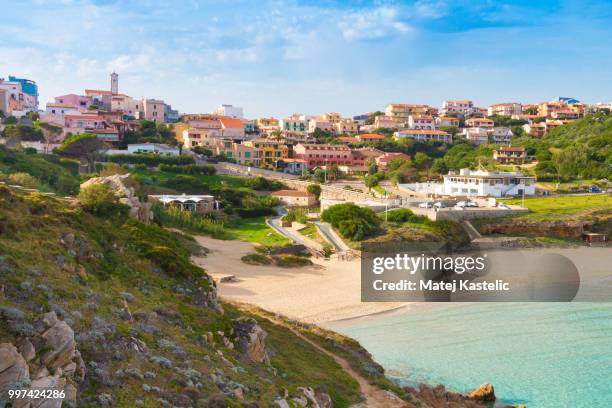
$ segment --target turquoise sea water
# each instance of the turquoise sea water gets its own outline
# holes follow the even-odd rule
[[[504,403],[523,404],[530,408],[590,407],[612,407],[612,303],[466,303],[460,304],[419,304],[402,313],[375,316],[336,324],[333,329],[357,339],[386,368],[388,375],[404,383],[424,382],[434,384],[442,383],[452,390],[464,392],[486,382],[493,383],[497,395]]]

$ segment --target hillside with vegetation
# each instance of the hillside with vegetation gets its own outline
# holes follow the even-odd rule
[[[191,263],[190,256],[204,252],[191,237],[127,218],[120,204],[104,208],[77,203],[74,199],[63,199],[0,185],[0,354],[3,358],[0,385],[21,388],[36,386],[67,390],[66,405],[132,407],[136,406],[267,407],[276,399],[328,407],[347,407],[361,400],[358,384],[333,358],[317,347],[343,350],[372,383],[393,388],[379,367],[359,345],[338,335],[331,336],[306,329],[298,336],[296,329],[278,317],[220,302],[217,298],[215,284],[205,271]]]
[[[600,112],[553,129],[539,139],[526,136],[513,139],[512,145],[525,147],[528,155],[533,156],[538,162],[535,171],[539,181],[567,181],[585,179],[612,179],[612,114]]]

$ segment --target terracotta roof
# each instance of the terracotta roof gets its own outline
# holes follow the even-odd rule
[[[444,135],[448,135],[450,134],[446,132],[441,130],[436,130],[416,129],[406,129],[408,130],[403,130],[398,133],[407,134],[427,134]]]
[[[225,128],[226,127],[242,128],[244,127],[244,123],[241,119],[225,117],[220,117],[219,120]]]
[[[64,118],[67,119],[97,119],[102,120],[102,118],[96,115],[65,115]]]
[[[68,108],[69,107],[73,108],[76,106],[72,104],[62,103],[47,103],[46,107],[64,107]]]
[[[350,143],[357,142],[360,140],[356,137],[348,136],[340,136],[342,137],[337,137],[336,141],[337,140],[347,143]]]
[[[281,190],[279,191],[274,192],[270,195],[275,196],[280,196],[299,197],[308,197],[312,195],[306,192],[294,190]]]
[[[358,137],[359,139],[376,140],[380,140],[385,139],[385,136],[379,134],[367,133],[365,134],[360,134],[355,137]]]

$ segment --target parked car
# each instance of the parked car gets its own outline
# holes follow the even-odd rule
[[[478,203],[473,201],[468,201],[466,205],[468,207],[479,207]]]
[[[601,193],[601,189],[596,185],[591,185],[589,189],[589,192],[592,193]]]
[[[455,207],[466,207],[468,204],[468,202],[466,201],[458,201],[455,205]]]
[[[465,210],[466,207],[462,206],[458,206],[456,204],[453,208],[453,210],[458,210],[462,211]]]
[[[444,206],[445,205],[441,202],[435,202],[433,205],[433,207],[439,208],[443,208]]]
[[[511,209],[508,205],[499,203],[497,206],[498,208],[505,209]]]
[[[418,207],[423,208],[432,208],[434,204],[433,202],[423,202],[418,204]]]

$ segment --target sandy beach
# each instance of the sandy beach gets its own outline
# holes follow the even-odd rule
[[[384,312],[402,307],[405,303],[361,303],[360,298],[360,260],[347,261],[312,259],[315,266],[296,268],[282,268],[274,266],[249,265],[242,262],[241,257],[255,251],[253,244],[247,242],[218,240],[209,237],[197,236],[197,243],[211,251],[204,257],[194,257],[194,261],[206,270],[218,283],[219,295],[223,298],[255,305],[269,311],[282,314],[290,318],[325,326],[325,323]],[[237,282],[219,283],[220,278],[230,275],[236,276]]]

